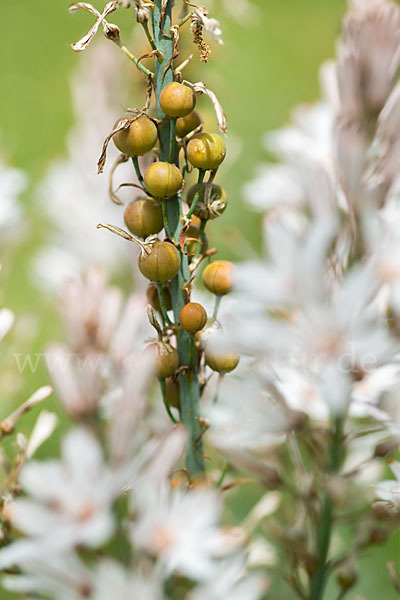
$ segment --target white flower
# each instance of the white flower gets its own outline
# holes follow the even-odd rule
[[[210,422],[209,437],[212,444],[233,458],[248,454],[261,455],[281,444],[285,439],[284,433],[288,427],[288,418],[284,411],[267,392],[263,391],[254,373],[248,372],[243,379],[232,376],[223,381],[217,402],[209,406],[206,415]]]
[[[2,579],[2,583],[5,588],[16,593],[28,594],[26,593],[42,594],[58,600],[83,600],[88,597],[92,584],[90,570],[73,554],[57,555],[49,552],[46,557],[33,555],[24,561],[24,574],[16,576],[7,576]]]
[[[14,525],[25,534],[26,539],[17,541],[0,552],[0,565],[22,564],[35,558],[46,558],[56,552],[65,552],[81,544],[94,547],[106,541],[113,531],[114,523],[111,508],[114,498],[120,493],[127,476],[126,472],[110,469],[103,462],[101,449],[93,436],[83,428],[73,430],[64,438],[61,461],[30,462],[21,471],[20,482],[31,498],[17,500],[8,507],[8,516]]]
[[[65,406],[71,415],[87,414],[100,407],[107,409],[107,398],[115,397],[116,390],[120,395],[121,387],[121,375],[127,380],[126,374],[132,372],[136,374],[131,380],[131,403],[135,395],[144,397],[152,367],[150,357],[142,352],[143,342],[149,334],[150,328],[147,322],[142,319],[145,306],[145,298],[140,294],[132,294],[124,304],[120,290],[107,284],[105,272],[100,268],[89,268],[85,278],[68,279],[61,288],[62,312],[70,339],[71,348],[56,343],[50,347],[46,357],[48,368]]]
[[[158,600],[163,600],[162,583],[158,574],[154,572],[147,577],[131,570],[124,569],[121,564],[108,560],[102,560],[97,566],[93,576],[93,590],[91,598],[94,600],[125,600],[129,599]]]
[[[222,561],[213,577],[209,579],[206,583],[197,587],[189,596],[189,600],[225,600],[229,598],[229,600],[259,600],[263,595],[267,587],[267,583],[265,578],[258,574],[246,574],[244,567],[243,557],[239,556],[231,559]]]
[[[238,537],[232,532],[225,531],[218,526],[221,512],[221,501],[213,491],[206,489],[195,489],[184,492],[178,489],[170,490],[168,485],[163,482],[156,486],[143,479],[138,479],[132,490],[135,505],[137,509],[137,519],[132,528],[132,541],[135,547],[143,548],[156,557],[168,574],[176,570],[193,579],[201,580],[213,576],[216,569],[216,559],[231,553],[238,547]]]
[[[396,508],[400,509],[400,462],[394,461],[389,465],[396,479],[394,480],[387,480],[380,483],[376,486],[375,490],[377,497],[384,501],[391,502]]]

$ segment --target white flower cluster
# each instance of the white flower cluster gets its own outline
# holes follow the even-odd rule
[[[400,215],[399,180],[392,167],[400,139],[396,119],[400,106],[399,87],[393,78],[400,61],[400,11],[396,4],[381,0],[367,8],[363,2],[347,15],[338,47],[338,61],[322,68],[323,88],[329,92],[328,99],[313,106],[301,107],[294,112],[292,125],[264,137],[266,148],[278,158],[278,163],[260,167],[257,178],[245,187],[245,198],[258,210],[265,212],[264,227],[267,259],[240,265],[237,270],[236,294],[237,300],[226,334],[230,344],[256,358],[255,372],[260,381],[277,389],[290,408],[303,411],[320,420],[349,409],[359,416],[363,413],[376,415],[384,394],[400,387],[396,322],[400,317],[399,221]]]
[[[182,424],[174,427],[154,411],[149,403],[153,356],[143,352],[143,322],[144,304],[140,295],[132,296],[123,307],[120,291],[107,284],[103,271],[91,268],[84,280],[69,280],[61,291],[62,310],[70,340],[70,347],[53,347],[48,354],[49,369],[65,407],[79,423],[63,438],[61,460],[31,461],[21,469],[19,480],[26,496],[9,502],[3,514],[6,521],[21,532],[24,536],[0,550],[0,569],[4,570],[17,566],[23,574],[3,578],[3,586],[16,592],[44,594],[57,600],[104,599],[126,600],[127,594],[153,600],[167,599],[164,590],[169,581],[184,579],[188,586],[187,600],[222,600],[239,589],[248,600],[259,600],[265,589],[265,579],[255,574],[246,574],[246,557],[243,551],[245,533],[238,528],[221,528],[222,496],[205,483],[191,488],[179,466],[186,443],[186,433]],[[124,561],[119,562],[104,550],[108,544],[123,544]],[[123,521],[116,507],[127,504],[127,511]]]
[[[0,569],[17,565],[24,570],[24,575],[6,577],[3,582],[6,588],[18,592],[36,592],[61,600],[91,599],[100,600],[106,599],[125,600],[128,594],[152,600],[164,600],[163,588],[168,579],[178,575],[198,584],[188,596],[192,600],[222,600],[238,587],[248,600],[258,600],[265,589],[264,579],[255,575],[245,575],[244,557],[240,550],[242,538],[235,530],[222,529],[219,525],[221,502],[215,491],[200,488],[186,491],[171,488],[168,475],[182,453],[186,437],[182,428],[178,427],[157,443],[150,439],[142,446],[136,458],[119,467],[109,465],[102,455],[102,449],[92,433],[83,428],[75,428],[64,438],[61,461],[32,462],[22,470],[20,481],[29,497],[8,504],[7,518],[26,536],[0,551]],[[132,561],[125,565],[109,558],[102,558],[87,566],[79,555],[79,550],[100,548],[111,539],[115,539],[117,519],[113,509],[114,500],[126,496],[129,503],[129,519],[118,536],[125,535],[132,547]],[[126,488],[125,483],[130,478],[132,483]]]
[[[371,3],[356,3],[344,20],[337,61],[323,65],[321,74],[325,99],[313,105],[295,109],[290,126],[264,136],[265,148],[276,157],[278,162],[259,166],[256,178],[243,190],[247,202],[263,214],[265,258],[239,264],[235,272],[235,287],[231,304],[221,319],[224,332],[214,340],[217,347],[249,356],[237,375],[222,383],[218,403],[205,411],[209,424],[209,441],[237,466],[249,470],[268,483],[280,479],[276,452],[289,435],[310,420],[311,426],[329,428],[328,423],[349,416],[356,429],[368,425],[375,433],[353,443],[346,463],[351,470],[355,464],[371,465],[370,475],[376,482],[377,472],[369,462],[378,441],[400,433],[400,364],[399,360],[400,330],[400,179],[398,173],[400,88],[394,77],[400,64],[400,7],[389,0],[378,0]],[[395,483],[382,485],[387,490],[397,489]]]

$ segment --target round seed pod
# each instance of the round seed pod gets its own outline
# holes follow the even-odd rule
[[[181,172],[174,164],[159,161],[152,164],[147,170],[144,176],[144,180],[146,188],[151,195],[157,197],[172,197],[178,192],[182,185],[183,179]]]
[[[193,214],[191,217],[191,225],[195,227],[195,228],[199,228],[201,224],[201,220],[197,215]]]
[[[165,86],[161,91],[159,100],[162,111],[168,116],[176,118],[179,117],[184,117],[193,111],[196,103],[196,98],[192,89],[185,85],[177,82],[172,82]]]
[[[180,410],[180,387],[178,381],[175,380],[175,378],[170,377],[165,381],[166,385],[166,394],[169,405]]]
[[[152,234],[156,234],[160,232],[163,227],[163,220],[162,209],[160,204],[149,198],[142,198],[129,203],[127,206],[124,213],[124,218],[127,228],[136,236],[145,238]]]
[[[149,303],[153,308],[159,312],[161,312],[161,308],[157,286],[154,284],[149,284],[146,293],[147,299]],[[166,310],[168,311],[172,309],[172,301],[170,292],[168,284],[163,285],[164,297]]]
[[[208,245],[208,240],[206,235],[203,231],[201,243],[199,243],[190,238],[200,239],[200,232],[199,227],[194,226],[190,225],[186,233],[186,248],[189,255],[193,255],[199,252],[203,252],[207,249]],[[192,258],[189,256],[189,260]]]
[[[141,116],[134,120],[127,129],[119,131],[113,136],[114,143],[120,152],[129,156],[142,156],[151,150],[157,142],[158,136],[157,128],[152,120],[145,116]]]
[[[153,353],[155,357],[155,369],[157,377],[161,379],[167,378],[173,375],[179,366],[179,358],[178,351],[168,343],[164,342],[154,342],[148,346],[147,350]]]
[[[217,134],[199,133],[191,138],[187,146],[187,155],[189,160],[194,167],[204,170],[213,170],[219,167],[226,155],[226,147],[222,138]]]
[[[200,218],[208,220],[214,219],[223,213],[228,203],[227,195],[224,189],[218,185],[212,184],[209,192],[208,203],[207,200],[207,189],[208,185],[207,183],[203,183],[200,189],[199,198],[195,207],[194,214]],[[189,206],[191,206],[193,202],[197,189],[197,185],[192,185],[188,191],[186,196],[186,200]]]
[[[230,372],[235,369],[239,362],[240,358],[237,354],[233,353],[218,353],[212,350],[206,345],[205,356],[206,364],[213,370],[217,372],[222,374]]]
[[[207,314],[204,308],[201,304],[194,302],[190,302],[181,309],[179,316],[179,320],[182,327],[187,331],[191,333],[194,333],[202,329],[205,325],[207,321]]]
[[[202,279],[205,286],[209,291],[217,295],[225,295],[231,291],[233,283],[232,277],[234,266],[231,262],[223,260],[219,260],[211,263],[207,266],[203,272]]]
[[[138,265],[141,272],[148,280],[160,283],[169,281],[175,277],[179,270],[181,261],[179,252],[173,244],[166,242],[157,241],[152,247],[149,254],[141,252],[138,258]]]
[[[187,135],[194,130],[199,127],[202,123],[201,117],[197,111],[193,111],[184,117],[178,118],[176,124],[176,135],[181,138],[185,137]]]

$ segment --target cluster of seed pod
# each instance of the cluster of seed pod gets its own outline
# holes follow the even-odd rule
[[[179,407],[179,389],[178,374],[180,369],[191,370],[191,365],[180,365],[178,350],[172,344],[171,339],[181,327],[189,334],[192,344],[191,358],[188,362],[195,360],[199,366],[203,355],[205,363],[214,371],[223,374],[233,370],[238,363],[239,357],[233,354],[216,354],[204,341],[207,336],[201,334],[216,322],[216,311],[210,320],[203,305],[190,301],[191,286],[197,267],[208,256],[205,229],[208,220],[218,217],[226,209],[227,197],[225,190],[214,183],[215,175],[226,154],[225,143],[219,134],[203,133],[201,116],[195,111],[196,95],[190,86],[174,81],[163,88],[159,97],[160,106],[171,126],[170,156],[168,162],[157,159],[150,165],[142,177],[137,158],[154,150],[159,138],[159,129],[163,124],[145,113],[140,113],[121,129],[116,123],[113,141],[122,154],[132,158],[144,195],[127,205],[124,214],[125,224],[141,248],[138,258],[139,271],[150,281],[147,294],[148,301],[160,314],[163,324],[159,331],[159,340],[151,345],[156,357],[156,374],[163,383],[164,395],[170,406]],[[216,296],[216,307],[221,297],[231,291],[233,264],[228,261],[217,260],[208,264],[203,273],[203,285]],[[178,196],[181,201],[185,173],[193,168],[198,170],[198,182],[186,192],[186,214],[181,209],[181,222],[177,241],[168,229],[167,203]],[[190,275],[189,281],[184,281],[186,300],[185,306],[180,310],[178,322],[172,322],[167,312],[173,309],[169,283],[177,276],[181,266],[182,254],[187,257]],[[157,237],[164,230],[165,236],[162,240]]]

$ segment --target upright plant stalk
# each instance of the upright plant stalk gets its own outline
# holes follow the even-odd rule
[[[181,366],[188,369],[181,369],[179,377],[180,390],[181,418],[188,432],[188,439],[186,457],[186,464],[191,478],[205,470],[201,437],[202,431],[198,420],[200,391],[197,370],[197,352],[191,362],[191,343],[190,334],[180,328],[177,338],[177,345]],[[163,57],[162,61],[155,60],[155,73],[154,84],[158,119],[162,120],[166,117],[161,109],[159,99],[161,91],[165,86],[173,81],[173,66],[172,61],[174,40],[169,30],[172,24],[172,0],[168,0],[160,27],[160,20],[162,13],[162,0],[156,0],[153,12],[153,33],[155,44]],[[190,279],[190,275],[187,256],[181,252],[181,266],[177,276],[171,281],[171,295],[175,321],[179,322],[179,313],[185,304],[185,296],[184,287]],[[160,161],[169,161],[172,153],[176,166],[179,166],[177,147],[171,134],[172,121],[167,121],[160,130]],[[167,207],[168,230],[173,239],[177,241],[182,227],[180,217],[181,211],[179,195],[167,201]],[[171,139],[176,148],[171,151]]]
[[[310,600],[322,600],[329,575],[327,562],[331,539],[334,519],[332,499],[328,492],[323,499],[321,512],[317,534],[317,567],[312,577],[311,581]],[[330,453],[328,469],[328,473],[333,474],[338,472],[343,460],[343,432],[344,416],[340,416],[335,419],[333,436]]]

